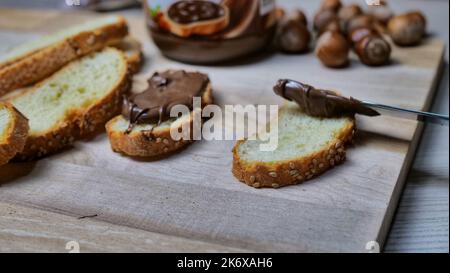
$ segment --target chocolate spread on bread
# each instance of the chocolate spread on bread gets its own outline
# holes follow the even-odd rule
[[[225,15],[225,11],[223,7],[217,4],[210,2],[194,0],[195,1],[181,1],[176,3],[169,8],[168,13],[169,17],[174,21],[180,24],[186,24],[193,23],[201,21],[211,20],[219,18]]]
[[[156,73],[148,80],[149,86],[143,93],[136,94],[124,99],[122,111],[122,115],[130,121],[129,133],[135,124],[160,124],[164,121],[170,119],[170,112],[173,107],[177,105],[184,105],[188,107],[192,110],[194,97],[201,97],[208,87],[210,82],[207,75],[196,72],[190,72],[169,70],[161,73]]]
[[[360,101],[353,98],[346,98],[332,91],[316,89],[313,87],[299,82],[283,79],[278,81],[274,88],[276,94],[290,101],[295,101],[307,115],[319,117],[334,117],[348,115],[360,114],[370,116],[377,116],[381,114],[363,105]]]

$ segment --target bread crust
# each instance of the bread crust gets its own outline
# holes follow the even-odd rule
[[[27,86],[37,82],[49,76],[70,62],[76,59],[103,48],[111,44],[116,43],[128,34],[128,29],[126,21],[123,17],[119,17],[118,22],[92,31],[82,32],[53,45],[38,50],[17,58],[17,59],[0,65],[0,97],[15,89]]]
[[[350,118],[350,122],[348,124],[327,147],[319,151],[314,152],[308,156],[296,158],[289,160],[278,161],[274,163],[257,163],[247,162],[240,158],[238,151],[239,146],[246,141],[238,141],[233,149],[233,162],[232,173],[238,180],[254,188],[278,188],[292,185],[296,185],[312,179],[322,174],[328,170],[344,162],[346,158],[346,145],[351,142],[355,133],[356,127],[354,118]]]
[[[60,151],[65,148],[70,146],[77,140],[91,135],[100,130],[104,130],[105,123],[120,112],[123,96],[131,87],[131,77],[126,65],[121,78],[118,82],[107,95],[87,108],[81,108],[68,113],[63,122],[48,130],[48,131],[37,136],[29,135],[26,141],[23,151],[14,158],[15,161],[28,161],[38,159],[43,157]],[[122,57],[125,63],[126,59],[122,52],[116,49],[109,50],[116,50]],[[34,89],[30,89],[25,92],[30,92]]]
[[[155,157],[172,153],[192,143],[192,141],[187,141],[183,140],[179,141],[173,141],[170,134],[170,129],[156,132],[150,135],[149,132],[144,131],[127,135],[122,131],[117,131],[113,130],[113,125],[117,120],[122,118],[122,116],[118,116],[107,123],[106,128],[112,149],[114,152],[123,154],[128,156],[139,157]],[[192,120],[190,120],[191,125],[192,127]]]
[[[185,140],[175,141],[173,140],[170,133],[170,128],[166,130],[157,130],[150,135],[148,131],[137,132],[133,132],[129,134],[126,134],[122,131],[117,131],[113,129],[114,125],[118,119],[124,118],[122,116],[118,116],[106,124],[106,129],[110,142],[112,150],[115,152],[130,156],[139,157],[144,157],[153,158],[171,154],[194,142]],[[213,103],[212,88],[208,87],[202,98],[203,107]],[[193,120],[192,118],[188,122],[190,123],[191,133],[193,126]]]
[[[12,118],[10,125],[6,131],[6,136],[5,141],[0,143],[0,166],[6,164],[18,153],[22,151],[25,145],[29,129],[28,119],[24,116],[15,108],[11,104],[3,102],[0,102],[0,108],[6,108],[9,113],[11,114]]]

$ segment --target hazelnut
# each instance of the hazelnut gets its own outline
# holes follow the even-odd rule
[[[334,19],[330,22],[323,28],[318,32],[318,36],[322,35],[324,32],[329,31],[333,31],[342,32],[341,24],[339,20],[337,18],[335,19]]]
[[[320,33],[321,32],[326,28],[328,24],[334,21],[338,21],[338,18],[336,13],[330,10],[322,10],[317,13],[314,18],[314,29]]]
[[[336,68],[342,67],[347,65],[349,61],[349,51],[350,49],[347,41],[344,36],[340,33],[335,31],[327,31],[320,36],[317,42],[316,48],[315,52],[317,56],[324,65],[329,67]]]
[[[360,6],[356,4],[350,4],[352,5],[345,6],[340,9],[338,15],[339,19],[345,24],[355,17],[363,14],[363,12]]]
[[[323,0],[321,4],[320,10],[330,10],[336,13],[339,11],[342,6],[342,4],[340,0]]]
[[[353,45],[357,43],[367,36],[372,35],[379,35],[377,31],[374,29],[372,28],[362,27],[354,30],[348,35],[348,39],[351,44]]]
[[[391,52],[392,52],[390,44],[373,28],[362,27],[354,30],[350,34],[348,38],[360,60],[364,64],[372,66],[378,66],[383,65],[388,63],[391,57]]]
[[[311,39],[311,35],[308,29],[305,24],[299,21],[292,19],[283,21],[280,25],[280,29],[278,37],[278,44],[281,50],[288,53],[299,53],[304,52],[308,50]]]
[[[307,20],[305,14],[300,10],[294,10],[280,20],[280,25],[278,37],[278,44],[281,50],[288,53],[299,53],[304,52],[308,50],[311,39],[311,35],[307,27]]]
[[[297,21],[297,22],[301,23],[306,26],[308,25],[308,21],[306,16],[304,12],[302,10],[296,9],[295,9],[288,15],[288,19]]]
[[[426,32],[426,26],[427,22],[423,14],[419,12],[411,12],[396,16],[391,19],[388,24],[388,31],[392,39],[397,45],[404,46],[410,46],[415,45],[420,43]]]
[[[346,28],[346,33],[350,33],[354,30],[358,28],[365,27],[369,28],[373,28],[375,24],[375,22],[374,18],[370,15],[360,15],[353,18],[347,23]]]
[[[359,58],[361,62],[367,65],[372,66],[378,66],[386,64],[389,62],[391,54],[391,47],[387,41],[380,36],[376,35],[369,35],[366,36],[354,45],[355,51]]]
[[[393,11],[391,10],[386,1],[380,1],[380,5],[370,5],[368,9],[368,14],[369,14],[374,17],[377,21],[383,25],[387,25],[389,21],[394,15]]]
[[[391,54],[391,46],[375,29],[371,28],[362,27],[354,30],[350,34],[348,38],[360,60],[363,63],[370,66],[378,66],[386,64],[389,62]]]

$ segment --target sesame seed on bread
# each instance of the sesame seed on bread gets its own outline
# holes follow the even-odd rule
[[[16,160],[29,160],[39,158],[59,151],[65,147],[70,146],[75,140],[89,135],[104,127],[105,123],[120,112],[121,100],[124,93],[128,91],[131,85],[126,58],[122,52],[113,48],[107,48],[101,51],[91,54],[71,63],[48,78],[32,87],[25,90],[7,100],[12,104],[29,119],[30,130],[24,150],[16,156]]]
[[[191,115],[169,120],[158,126],[154,125],[136,125],[130,133],[126,133],[130,123],[127,119],[120,115],[108,122],[106,128],[113,151],[129,156],[140,157],[158,157],[168,155],[181,149],[193,142],[186,140],[174,141],[171,136],[171,128],[185,128],[184,124],[189,123],[189,128],[193,129],[193,111]],[[209,84],[202,96],[202,105],[205,106],[213,103],[212,88]]]
[[[60,69],[70,62],[95,51],[103,48],[108,45],[119,42],[128,34],[128,28],[125,19],[120,16],[107,16],[78,25],[24,44],[5,54],[0,57],[0,97],[15,89],[24,87],[44,79]]]
[[[298,184],[316,177],[344,161],[346,157],[345,145],[352,140],[355,129],[355,121],[353,117],[330,118],[318,118],[309,116],[303,113],[295,103],[289,102],[279,112],[279,133],[278,148],[272,152],[264,152],[259,150],[261,140],[252,141],[248,140],[237,142],[233,150],[233,173],[236,178],[247,185],[257,188],[276,188]]]

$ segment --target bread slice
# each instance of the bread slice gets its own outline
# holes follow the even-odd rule
[[[15,155],[23,150],[27,137],[29,128],[27,119],[9,103],[0,102],[0,166],[8,163]]]
[[[129,121],[122,116],[123,115],[118,116],[107,123],[106,128],[113,151],[135,157],[150,157],[150,158],[168,155],[186,146],[193,142],[187,140],[175,141],[172,139],[170,134],[171,128],[182,128],[187,122],[192,130],[193,125],[193,118],[194,112],[190,115],[176,119],[171,119],[158,126],[156,124],[152,125],[138,125],[134,127],[132,131],[128,134],[126,132],[129,126]],[[202,106],[210,105],[213,101],[211,85],[209,85],[202,97]]]
[[[129,65],[130,73],[134,74],[138,73],[141,68],[143,63],[143,59],[142,46],[140,42],[134,38],[128,36],[123,40],[122,40],[118,43],[111,46],[115,46],[114,47],[123,51],[127,59]]]
[[[122,52],[113,48],[107,48],[101,51],[91,54],[71,63],[47,79],[7,100],[11,103],[29,119],[30,131],[24,150],[17,156],[17,160],[28,160],[42,157],[59,151],[63,148],[70,145],[77,139],[91,134],[100,128],[120,111],[121,101],[123,95],[131,85],[126,58]]]
[[[70,62],[113,43],[116,43],[127,35],[128,31],[127,25],[125,19],[119,16],[109,16],[84,23],[51,35],[46,36],[37,40],[21,45],[5,55],[0,56],[0,97],[8,92],[18,88],[24,87],[39,81],[49,76]]]
[[[355,131],[355,121],[353,117],[332,118],[324,119],[309,116],[303,113],[295,103],[290,102],[281,109],[279,115],[279,127],[278,148],[272,152],[263,152],[259,150],[261,140],[249,141],[238,141],[233,150],[233,173],[236,178],[250,186],[257,188],[267,187],[272,188],[298,184],[311,179],[321,174],[345,160],[346,154],[345,146],[352,138]]]

